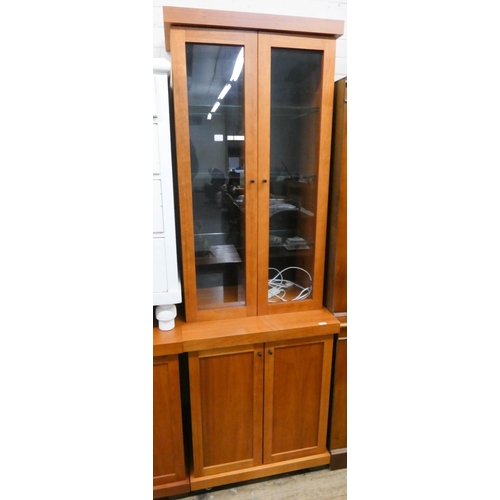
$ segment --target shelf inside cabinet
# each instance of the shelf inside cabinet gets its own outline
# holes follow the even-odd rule
[[[273,106],[271,110],[271,117],[282,117],[294,119],[311,115],[319,112],[321,108],[314,106],[285,105],[281,106]],[[206,116],[210,113],[213,106],[212,102],[205,105],[195,105],[189,106],[189,111],[188,109],[189,116],[194,116],[201,115]],[[226,111],[232,112],[237,111],[241,113],[243,109],[243,105],[237,105],[223,104],[218,107],[217,111],[212,112],[212,116],[223,116]]]
[[[300,118],[314,114],[320,111],[319,107],[304,106],[296,105],[286,105],[282,106],[273,106],[271,109],[271,117],[280,117],[294,119]]]

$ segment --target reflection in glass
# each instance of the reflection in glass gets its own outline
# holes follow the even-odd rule
[[[186,47],[191,167],[197,294],[199,309],[236,306],[245,304],[244,270],[245,260],[244,205],[244,114],[243,110],[244,94],[244,52],[241,46],[198,44],[188,43]]]
[[[308,50],[273,48],[271,55],[271,140],[270,163],[270,219],[269,252],[269,303],[310,299],[312,294],[317,196],[317,179],[319,150],[319,140],[322,52]]]

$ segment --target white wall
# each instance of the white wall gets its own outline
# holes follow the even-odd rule
[[[295,2],[280,0],[153,0],[153,57],[165,57],[169,59],[169,55],[165,50],[165,46],[163,26],[163,5],[224,10],[272,14],[280,14],[307,17],[313,17],[344,20],[344,35],[337,40],[337,50],[335,74],[335,81],[347,75],[347,0],[310,0],[299,2]]]

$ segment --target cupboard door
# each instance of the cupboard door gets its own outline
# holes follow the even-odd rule
[[[275,343],[266,343],[265,348],[264,422],[264,464],[271,463],[323,453],[327,452],[326,439],[333,340],[331,335],[304,340]]]
[[[153,484],[154,498],[172,494],[183,493],[189,491],[189,481],[187,476],[184,451],[179,368],[178,355],[173,355],[160,358],[154,360],[153,371]]]
[[[192,415],[194,474],[197,477],[221,473],[261,465],[262,461],[263,353],[262,344],[256,345],[222,349],[189,354],[189,363]]]
[[[322,303],[326,232],[333,101],[335,40],[259,33],[259,171],[258,184],[259,218],[258,315],[303,310],[321,309]]]
[[[179,194],[186,316],[187,322],[253,316],[257,313],[256,271],[257,233],[256,206],[257,130],[256,114],[257,104],[257,34],[247,32],[173,28],[171,34]]]

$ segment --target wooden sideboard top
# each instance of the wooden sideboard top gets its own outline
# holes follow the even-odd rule
[[[320,310],[268,315],[250,317],[246,318],[186,323],[182,317],[175,317],[176,325],[174,329],[167,331],[161,331],[158,327],[153,327],[153,356],[160,356],[179,353],[275,341],[287,340],[339,333],[340,329],[340,322],[324,307]]]

